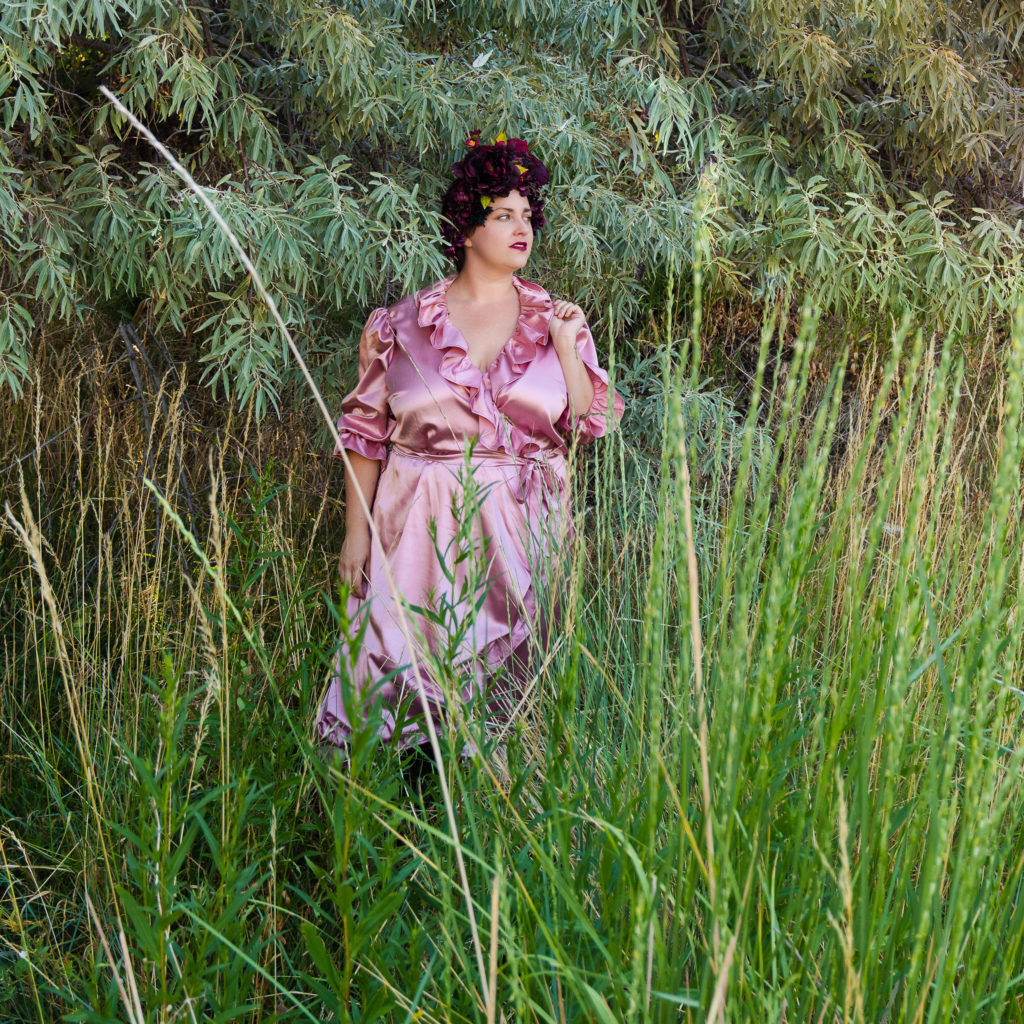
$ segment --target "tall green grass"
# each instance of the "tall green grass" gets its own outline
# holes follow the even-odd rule
[[[332,482],[318,497],[303,487],[324,474],[304,452],[232,423],[200,463],[180,390],[153,404],[152,438],[130,432],[131,409],[98,405],[94,418],[10,472],[2,554],[3,675],[0,679],[0,1014],[5,1020],[178,1021],[1002,1021],[1024,1018],[1024,830],[1020,487],[1024,322],[1001,353],[990,465],[979,465],[977,438],[963,427],[972,384],[956,347],[901,327],[871,390],[853,403],[838,373],[816,392],[809,383],[817,327],[809,315],[795,328],[766,323],[754,397],[743,412],[694,380],[694,346],[662,338],[656,370],[621,369],[636,398],[623,429],[577,459],[578,554],[562,621],[526,707],[501,748],[470,762],[458,757],[464,735],[441,736],[483,959],[482,977],[450,827],[430,767],[359,736],[345,767],[321,758],[308,740],[341,617],[330,578],[340,519]],[[56,411],[73,405],[51,380],[35,393],[34,444],[54,434]],[[179,486],[184,460],[203,506],[189,516]],[[161,500],[136,476],[143,464]],[[792,361],[777,359],[785,331]]]

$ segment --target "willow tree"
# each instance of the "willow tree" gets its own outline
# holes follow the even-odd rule
[[[205,381],[217,392],[272,407],[291,378],[281,341],[230,251],[191,195],[97,94],[106,83],[177,152],[251,248],[308,354],[329,379],[351,355],[351,329],[367,308],[444,273],[436,208],[444,174],[471,128],[525,137],[552,168],[551,213],[536,272],[616,325],[630,325],[666,268],[684,270],[699,255],[714,295],[757,301],[793,284],[841,314],[915,308],[954,328],[978,331],[1007,313],[1023,283],[1020,176],[1023,133],[1020,5],[922,0],[719,0],[709,3],[506,1],[484,4],[399,0],[189,3],[160,0],[9,0],[0,11],[0,377],[15,391],[30,371],[35,333],[56,323],[93,335],[121,318],[143,323],[202,366]]]

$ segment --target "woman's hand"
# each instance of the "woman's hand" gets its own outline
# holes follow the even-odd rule
[[[577,333],[586,321],[581,307],[574,303],[564,300],[554,300],[553,305],[553,313],[549,326],[549,337],[559,356],[569,353],[576,347]]]
[[[381,461],[370,459],[354,451],[349,451],[345,477],[346,519],[345,537],[338,563],[338,570],[341,580],[349,585],[353,594],[361,598],[365,596],[366,570],[371,547],[369,522],[364,507],[372,507],[381,467]]]
[[[365,570],[370,552],[370,536],[368,530],[363,533],[348,533],[343,543],[338,563],[338,571],[341,581],[348,584],[354,594],[361,598],[365,596]]]
[[[572,416],[586,415],[593,402],[595,391],[577,346],[578,333],[585,323],[582,309],[574,303],[564,300],[556,300],[553,304],[553,313],[549,327],[549,337],[560,362],[566,385],[567,395]]]

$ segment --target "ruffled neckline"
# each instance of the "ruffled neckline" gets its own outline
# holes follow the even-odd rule
[[[549,296],[541,287],[513,276],[512,280],[519,296],[520,314],[511,336],[492,362],[492,368],[506,352],[519,373],[533,359],[539,346],[547,343],[549,322],[553,306]],[[483,375],[488,369],[482,370],[469,358],[465,339],[451,321],[447,300],[447,292],[457,275],[452,274],[417,293],[419,326],[432,328],[431,343],[439,350],[456,349],[472,369]]]
[[[465,338],[452,322],[447,303],[447,291],[457,276],[453,274],[417,292],[418,322],[421,327],[430,329],[431,346],[441,353],[439,371],[448,382],[465,390],[472,410],[480,422],[480,436],[483,444],[497,448],[507,446],[497,435],[501,417],[494,403],[492,392],[484,385],[484,377],[507,355],[514,376],[518,378],[535,356],[539,347],[548,342],[548,328],[553,306],[550,297],[541,287],[513,276],[513,283],[519,294],[520,314],[511,336],[488,368],[482,370],[469,357]]]

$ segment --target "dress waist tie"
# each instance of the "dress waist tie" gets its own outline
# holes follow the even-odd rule
[[[425,453],[406,448],[398,444],[391,444],[391,451],[395,454],[428,462],[435,462],[448,465],[467,462],[471,465],[490,463],[512,466],[517,471],[518,493],[513,494],[520,504],[525,504],[532,491],[539,486],[541,500],[546,506],[551,495],[564,493],[565,456],[558,452],[541,452],[534,454],[516,456],[506,452],[489,449],[467,449],[450,453]]]

